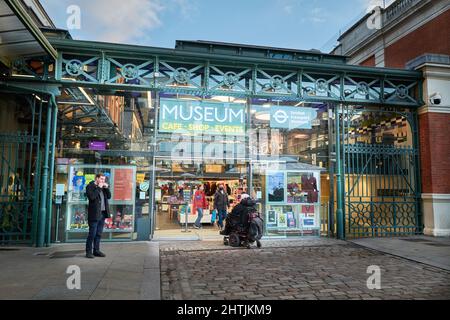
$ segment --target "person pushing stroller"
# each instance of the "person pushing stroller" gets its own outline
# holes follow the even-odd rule
[[[250,198],[249,194],[242,194],[240,203],[234,207],[230,214],[227,217],[225,221],[226,223],[224,230],[219,233],[224,236],[224,244],[233,246],[234,247],[238,247],[242,244],[248,248],[250,248],[250,244],[256,242],[259,249],[261,246],[260,238],[261,239],[263,232],[263,222],[256,208],[256,201]]]

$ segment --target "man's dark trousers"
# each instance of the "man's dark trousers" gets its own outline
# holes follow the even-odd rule
[[[88,222],[89,226],[89,233],[87,238],[86,247],[86,253],[96,253],[100,252],[100,242],[102,235],[105,220],[104,215],[105,217],[105,212],[103,212],[103,217],[101,220],[97,221],[90,221]],[[94,248],[92,247],[94,242]],[[94,251],[91,250],[94,249]]]

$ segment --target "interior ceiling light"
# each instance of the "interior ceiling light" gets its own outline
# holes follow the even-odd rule
[[[302,140],[307,139],[309,138],[309,135],[307,134],[297,134],[293,137],[297,139],[304,139]]]
[[[270,121],[270,113],[266,112],[259,112],[255,114],[255,118],[258,120],[265,121]]]

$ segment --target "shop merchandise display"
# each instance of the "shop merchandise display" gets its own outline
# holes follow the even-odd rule
[[[88,228],[87,215],[88,200],[86,194],[86,185],[95,179],[95,173],[102,172],[105,176],[105,182],[109,184],[113,194],[110,202],[111,216],[105,219],[105,223],[104,232],[133,232],[134,229],[135,193],[131,192],[131,196],[125,200],[116,201],[118,194],[120,188],[117,188],[118,184],[115,184],[114,177],[121,177],[120,185],[126,186],[129,185],[131,190],[136,190],[136,167],[132,166],[108,166],[98,167],[86,165],[73,165],[69,167],[69,174],[67,178],[68,184],[67,217],[66,230],[70,232],[87,232]],[[132,171],[130,175],[124,177],[130,177],[126,179],[119,174],[126,170]]]
[[[302,191],[306,191],[308,193],[307,200],[308,203],[317,203],[318,201],[318,196],[317,181],[313,174],[314,173],[310,173],[302,175]]]
[[[188,224],[194,223],[197,217],[197,212],[192,210],[192,199],[196,186],[203,184],[206,197],[207,208],[203,210],[203,217],[201,221],[202,224],[214,224],[217,220],[217,215],[214,220],[214,195],[217,190],[219,183],[223,183],[228,191],[228,195],[230,203],[229,211],[240,202],[240,195],[246,192],[246,182],[243,178],[242,180],[225,180],[221,181],[215,180],[178,181],[170,180],[158,180],[155,188],[160,188],[163,195],[160,201],[157,201],[158,209],[156,213],[166,215],[168,223],[184,224],[186,220],[185,214],[188,213]],[[173,195],[169,195],[170,191],[169,185],[173,184],[175,191]]]

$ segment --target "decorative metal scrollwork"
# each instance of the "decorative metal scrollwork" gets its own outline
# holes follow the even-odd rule
[[[316,82],[315,87],[316,85],[316,91],[322,93],[326,93],[328,89],[328,82],[324,79],[318,79]]]
[[[359,82],[357,85],[357,90],[358,94],[362,95],[366,95],[369,94],[369,85],[365,82]]]
[[[76,59],[73,59],[66,63],[66,64],[65,68],[67,73],[72,76],[78,76],[82,74],[83,72],[83,65],[81,61]]]
[[[405,99],[408,95],[408,88],[404,85],[399,85],[396,90],[396,96],[401,99]]]
[[[133,80],[139,77],[139,70],[137,66],[133,64],[127,64],[122,67],[121,72],[122,76],[128,80]]]
[[[232,87],[239,81],[239,78],[236,73],[232,72],[229,72],[225,73],[223,82],[226,86],[231,88]]]
[[[270,80],[270,87],[275,90],[279,90],[282,89],[285,81],[284,81],[283,77],[282,77],[278,75],[274,75]]]
[[[173,77],[175,81],[179,84],[186,84],[188,83],[191,76],[189,70],[188,70],[185,68],[179,68],[175,70],[174,73]]]

